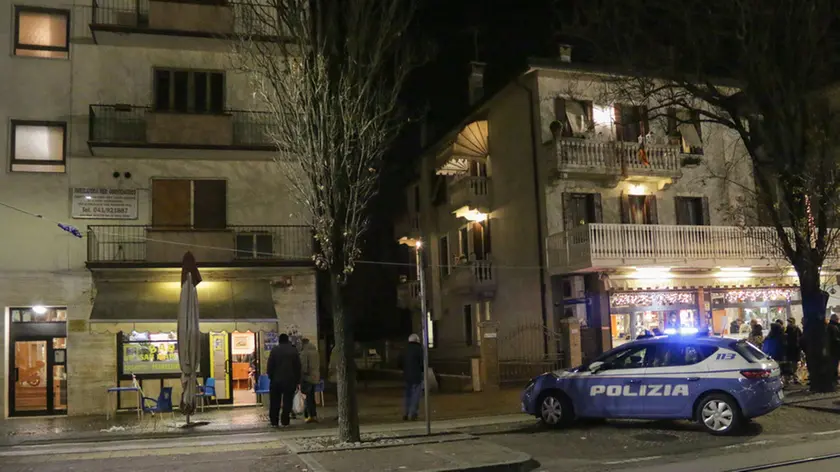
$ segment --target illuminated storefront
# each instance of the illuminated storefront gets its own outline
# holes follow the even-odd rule
[[[635,339],[646,331],[653,331],[657,329],[664,333],[681,333],[696,332],[701,324],[698,313],[697,296],[697,291],[635,291],[631,292],[616,292],[610,295],[610,305],[612,342],[614,347],[631,340]]]
[[[752,288],[712,289],[711,298],[713,328],[714,334],[722,334],[726,333],[735,336],[748,336],[748,328],[751,321],[755,320],[767,331],[771,323],[777,320],[786,320],[792,316],[801,322],[801,300],[798,288],[792,287],[769,287],[765,288]],[[732,322],[740,319],[742,328],[739,333],[732,333],[730,329]]]

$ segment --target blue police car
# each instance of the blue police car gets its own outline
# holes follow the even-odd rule
[[[568,370],[544,374],[531,380],[522,394],[522,411],[535,416],[548,426],[561,426],[577,418],[687,419],[696,421],[712,434],[722,435],[737,431],[746,420],[766,414],[782,405],[783,396],[779,365],[759,349],[744,340],[711,337],[661,336],[630,342],[603,354],[591,363]]]

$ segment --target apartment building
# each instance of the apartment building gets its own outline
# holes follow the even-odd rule
[[[0,59],[0,140],[4,165],[0,177],[0,219],[5,234],[0,240],[0,366],[2,416],[105,414],[109,407],[135,408],[137,392],[109,393],[108,388],[131,385],[136,376],[145,396],[154,398],[163,387],[173,387],[175,399],[180,396],[176,327],[181,259],[187,250],[195,254],[204,279],[198,288],[203,339],[201,379],[214,378],[221,403],[244,404],[256,401],[248,389],[248,366],[262,364],[280,332],[317,339],[315,270],[312,264],[312,236],[272,159],[274,147],[263,132],[266,114],[259,111],[245,77],[231,69],[228,51],[244,28],[243,8],[235,2],[182,2],[163,0],[14,0],[0,7],[0,41],[5,47]]]
[[[728,332],[731,321],[757,319],[765,326],[777,318],[802,317],[796,276],[772,250],[734,225],[732,211],[753,171],[738,157],[744,152],[737,137],[721,127],[698,120],[681,109],[650,113],[644,103],[621,102],[608,92],[613,75],[587,65],[572,63],[566,48],[557,60],[532,60],[529,69],[491,97],[482,97],[483,64],[473,64],[470,92],[475,105],[461,123],[427,147],[419,163],[418,179],[405,190],[409,205],[396,224],[396,237],[406,244],[421,239],[430,269],[427,274],[428,317],[433,335],[432,359],[444,369],[455,360],[478,356],[483,323],[495,323],[502,380],[515,380],[547,365],[572,365],[654,329],[688,332],[709,328],[715,333]],[[415,277],[401,282],[399,298],[403,306],[417,310],[419,294]],[[743,181],[712,178],[712,174],[727,166]]]

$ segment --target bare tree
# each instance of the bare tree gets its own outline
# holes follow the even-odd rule
[[[246,7],[237,21],[238,27],[245,28],[246,38],[237,45],[233,54],[237,68],[247,73],[254,88],[257,105],[269,111],[268,117],[263,124],[265,132],[280,150],[276,161],[282,169],[313,227],[318,247],[314,257],[317,268],[328,272],[337,360],[339,439],[346,442],[360,441],[351,312],[346,310],[342,293],[361,253],[362,238],[368,226],[368,207],[377,190],[383,157],[400,126],[399,93],[415,63],[407,35],[414,13],[413,2],[402,0],[244,0]]]
[[[582,2],[573,15],[562,18],[564,33],[570,33],[590,48],[596,62],[613,65],[620,71],[609,87],[650,106],[652,114],[674,108],[690,111],[693,119],[716,124],[734,133],[742,145],[748,166],[731,166],[712,175],[738,183],[743,191],[738,205],[756,211],[739,211],[740,223],[746,226],[765,224],[770,231],[751,230],[747,232],[771,244],[798,273],[804,313],[805,344],[812,391],[834,390],[832,367],[827,351],[825,322],[827,297],[821,286],[821,270],[826,260],[834,258],[840,184],[840,162],[837,151],[837,96],[832,86],[838,72],[840,13],[836,0],[707,0],[624,2],[602,1]]]

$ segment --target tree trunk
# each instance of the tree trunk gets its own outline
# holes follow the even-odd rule
[[[836,375],[832,370],[836,368],[827,352],[827,333],[825,320],[827,300],[826,294],[821,290],[819,271],[806,269],[798,271],[799,277],[803,311],[804,345],[809,376],[811,392],[834,392]]]
[[[356,391],[356,371],[354,359],[355,348],[354,344],[353,327],[350,317],[346,315],[343,305],[342,288],[339,282],[340,273],[330,270],[330,294],[333,322],[333,326],[336,348],[333,354],[337,356],[336,370],[337,378],[338,422],[338,437],[340,442],[360,442],[360,437],[357,396]]]

